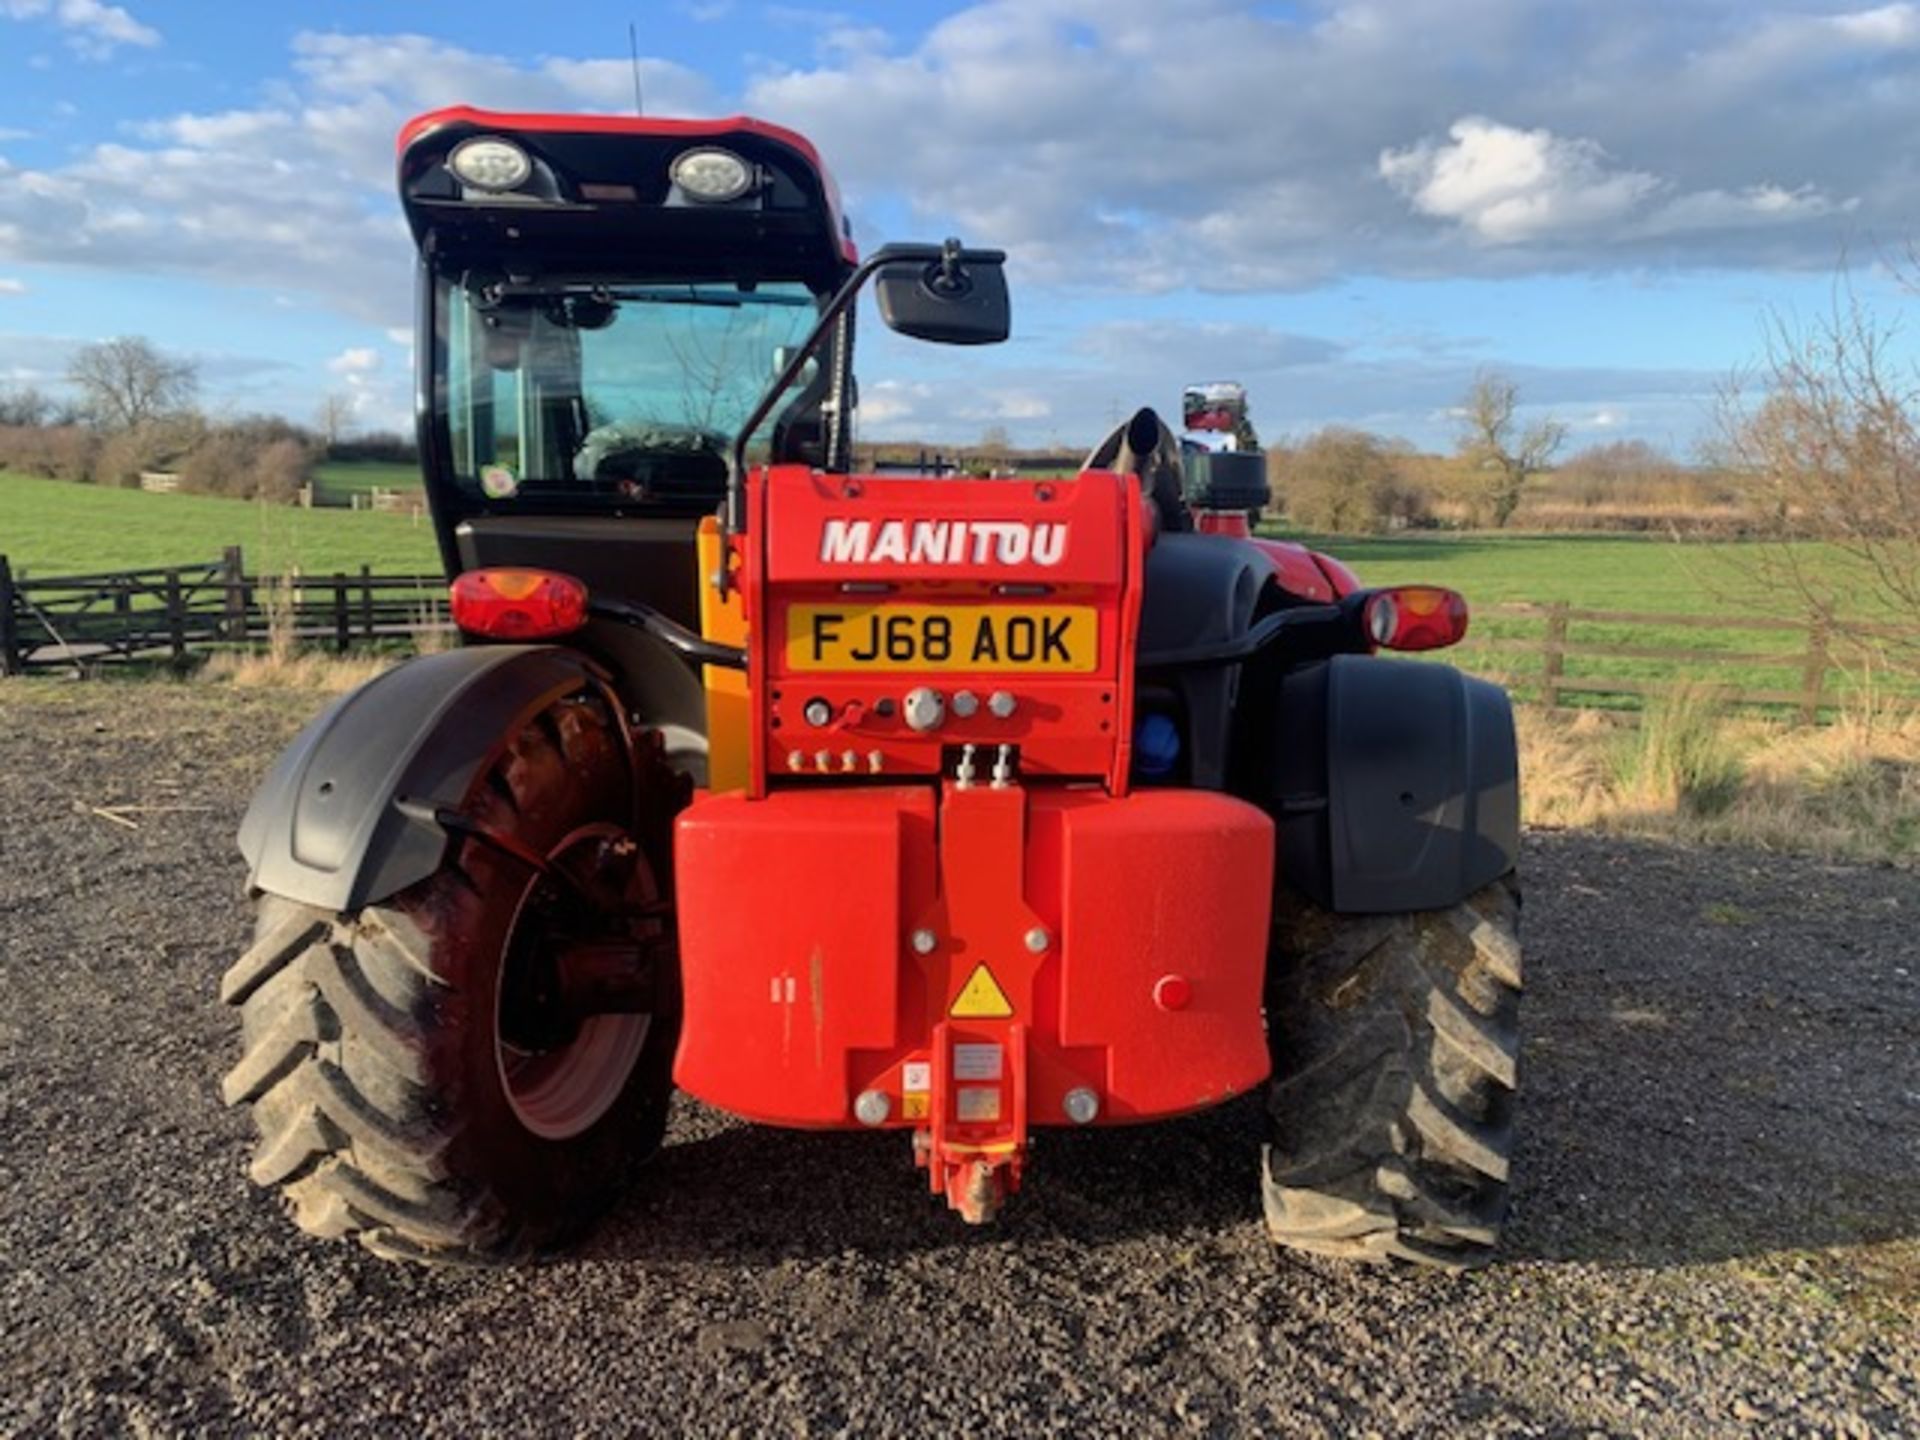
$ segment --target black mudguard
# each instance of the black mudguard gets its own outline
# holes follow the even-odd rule
[[[1279,676],[1278,732],[1266,805],[1278,823],[1281,881],[1324,908],[1343,913],[1392,913],[1450,907],[1510,870],[1517,861],[1520,828],[1517,748],[1511,706],[1503,689],[1443,665],[1360,656],[1338,656]]]
[[[384,673],[332,705],[284,751],[256,793],[240,827],[239,846],[250,867],[251,888],[336,912],[351,912],[390,897],[436,871],[443,858],[449,836],[431,817],[436,809],[460,806],[479,770],[541,709],[568,694],[602,682],[592,664],[579,653],[555,646],[481,646],[416,658]]]

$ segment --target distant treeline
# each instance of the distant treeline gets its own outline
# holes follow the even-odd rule
[[[1374,533],[1407,528],[1477,528],[1494,524],[1483,462],[1470,455],[1443,456],[1420,452],[1403,442],[1353,429],[1329,427],[1299,440],[1280,444],[1268,450],[1268,473],[1277,508],[1295,525],[1322,532]],[[1506,524],[1515,529],[1650,532],[1679,528],[1694,533],[1744,534],[1752,519],[1750,485],[1731,469],[1686,464],[1639,440],[1593,444],[1527,479]]]
[[[138,488],[143,474],[164,474],[176,478],[178,489],[186,492],[287,503],[295,502],[319,465],[328,461],[382,461],[409,463],[416,457],[412,443],[397,435],[377,435],[327,442],[313,432],[278,417],[256,416],[217,421],[192,412],[148,420],[124,430],[105,431],[81,424],[25,425],[0,423],[0,469],[29,475],[116,487]]]

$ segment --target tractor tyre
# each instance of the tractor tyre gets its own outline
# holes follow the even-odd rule
[[[1386,916],[1338,916],[1283,898],[1268,992],[1268,1018],[1274,1065],[1269,1100],[1270,1138],[1261,1162],[1263,1206],[1271,1238],[1289,1248],[1341,1258],[1462,1269],[1490,1259],[1506,1215],[1519,1058],[1518,1012],[1522,979],[1518,938],[1519,888],[1511,872],[1451,909]]]
[[[666,1123],[680,1004],[672,957],[670,829],[686,785],[663,765],[649,735],[630,745],[607,700],[586,692],[555,703],[503,746],[468,793],[439,870],[389,900],[339,915],[269,894],[259,896],[254,943],[222,979],[221,999],[241,1009],[243,1054],[222,1085],[227,1104],[249,1106],[260,1136],[248,1173],[258,1185],[278,1190],[299,1227],[321,1238],[351,1238],[386,1258],[471,1264],[507,1261],[577,1237],[607,1203],[627,1169],[658,1150]],[[581,1003],[557,1010],[554,954],[569,946],[660,957],[610,1014]]]

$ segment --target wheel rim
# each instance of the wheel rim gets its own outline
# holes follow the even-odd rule
[[[576,923],[591,907],[586,903],[587,887],[567,887],[565,903],[553,905],[557,882],[535,875],[521,897],[501,960],[501,973],[495,988],[494,1047],[503,1093],[516,1118],[528,1131],[547,1140],[564,1140],[584,1132],[606,1115],[623,1094],[647,1045],[654,1017],[646,1013],[604,1013],[579,1020],[564,1033],[529,1039],[523,1017],[510,1025],[509,998],[525,989],[524,967],[549,963],[554,944],[553,913],[558,909]],[[617,842],[631,847],[632,868],[617,892],[622,905],[635,909],[656,904],[659,895],[644,857],[618,825],[602,824],[582,827],[565,837],[544,857],[555,870]],[[622,934],[641,935],[632,919],[598,913],[587,920]]]
[[[585,1131],[606,1114],[623,1092],[644,1048],[652,1017],[644,1015],[600,1015],[582,1022],[575,1037],[558,1051],[523,1052],[500,1037],[496,1046],[504,1089],[510,1105],[522,1125],[535,1134],[550,1140],[564,1140]]]

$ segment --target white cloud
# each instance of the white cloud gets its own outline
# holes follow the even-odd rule
[[[123,7],[104,3],[100,0],[0,0],[0,17],[21,20],[48,18],[68,33],[68,44],[87,58],[103,58],[121,46],[152,47],[160,44],[160,33],[139,21]]]
[[[1713,231],[1736,227],[1779,225],[1858,211],[1861,202],[1854,196],[1837,202],[1808,185],[1790,191],[1774,184],[1760,184],[1735,192],[1713,189],[1676,197],[1647,216],[1643,231],[1650,235],[1680,235],[1690,231]]]
[[[27,293],[28,287],[24,282],[16,278],[0,276],[0,296],[17,296]]]
[[[1427,138],[1406,149],[1382,151],[1378,171],[1421,214],[1456,222],[1486,244],[1511,245],[1559,239],[1629,238],[1788,223],[1855,208],[1857,201],[1834,202],[1809,185],[1791,191],[1767,182],[1735,192],[1719,189],[1675,194],[1673,185],[1652,173],[1617,166],[1600,145],[1589,139],[1560,137],[1544,129],[1523,130],[1479,117],[1455,120],[1444,143]]]
[[[856,212],[876,197],[903,198],[917,230],[950,229],[1011,248],[1024,277],[1127,290],[1257,290],[1311,285],[1342,274],[1515,273],[1522,269],[1831,264],[1855,218],[1902,230],[1920,199],[1920,173],[1861,136],[1911,133],[1920,123],[1920,88],[1906,70],[1920,8],[1897,5],[1817,17],[1817,41],[1847,66],[1796,60],[1792,85],[1723,60],[1793,18],[1741,5],[1677,6],[1657,0],[1553,8],[1551,24],[1526,0],[1399,0],[1392,6],[1323,0],[1259,9],[1231,0],[978,0],[935,24],[915,43],[764,62],[747,89],[748,108],[812,134],[839,172]]]
[[[1699,55],[1693,65],[1700,75],[1722,83],[1756,82],[1788,72],[1831,65],[1851,58],[1868,60],[1920,49],[1920,8],[1911,3],[1895,3],[1868,9],[1830,14],[1792,12],[1770,15],[1754,14],[1750,27]]]
[[[346,401],[353,422],[357,427],[389,430],[407,428],[409,410],[406,377],[389,369],[385,356],[377,346],[349,346],[328,360],[325,368],[334,377],[331,394]],[[395,332],[388,332],[386,338],[392,339]]]
[[[270,134],[284,131],[295,123],[293,116],[279,110],[232,110],[206,115],[183,114],[167,119],[144,122],[135,128],[142,138],[190,148],[217,149],[243,145]]]
[[[1560,138],[1543,129],[1523,131],[1475,116],[1454,121],[1447,144],[1424,140],[1407,149],[1382,151],[1378,172],[1424,214],[1457,221],[1493,244],[1521,242],[1559,231],[1590,229],[1622,219],[1659,188],[1661,182],[1651,174],[1612,167],[1604,150],[1592,140]]]
[[[973,421],[1040,421],[1050,418],[1054,413],[1052,403],[1041,393],[1025,389],[994,388],[985,390],[976,401],[959,405],[953,412],[956,418]]]
[[[347,377],[362,376],[381,367],[381,356],[373,347],[355,347],[346,349],[327,362],[327,368],[335,374]]]
[[[915,434],[915,423],[923,414],[922,405],[934,397],[934,387],[923,383],[910,383],[892,379],[882,379],[862,386],[858,414],[863,433],[875,438]]]
[[[1840,37],[1869,46],[1885,48],[1910,48],[1920,42],[1920,9],[1909,3],[1896,3],[1868,10],[1821,17]]]

